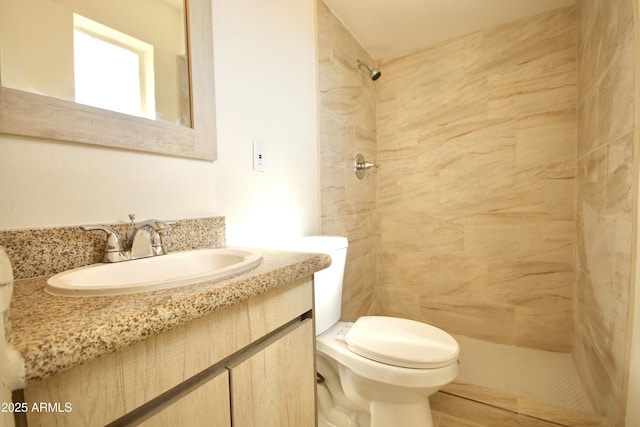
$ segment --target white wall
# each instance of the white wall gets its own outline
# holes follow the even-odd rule
[[[174,219],[221,215],[227,217],[228,243],[254,245],[269,244],[275,236],[293,237],[318,230],[315,22],[314,0],[241,0],[233,1],[213,0],[217,119],[218,123],[218,160],[214,163],[86,146],[0,135],[0,229],[10,229],[125,221],[129,212],[136,212],[138,220],[148,218]],[[267,171],[263,173],[252,171],[252,138],[260,138],[266,143]]]
[[[317,145],[315,24],[315,3],[311,0],[236,0],[232,1],[214,0],[214,47],[216,62],[216,92],[220,162],[215,172],[218,205],[223,208],[234,207],[227,215],[228,242],[234,244],[269,244],[291,237],[317,232],[319,228]],[[266,172],[252,171],[252,139],[260,139],[265,143]]]

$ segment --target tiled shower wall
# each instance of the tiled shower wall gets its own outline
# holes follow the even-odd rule
[[[579,63],[578,131],[577,266],[577,279],[574,356],[580,373],[598,413],[608,415],[609,425],[618,425],[621,408],[624,404],[623,383],[626,376],[625,361],[629,306],[633,295],[632,272],[632,251],[634,227],[633,195],[637,190],[633,182],[635,133],[634,126],[636,47],[634,37],[633,0],[628,0],[578,1],[578,53]]]
[[[572,307],[574,276],[576,125],[576,12],[572,6],[453,39],[406,56],[382,62],[377,98],[378,170],[378,210],[380,221],[379,306],[381,315],[398,315],[432,323],[449,332],[500,343],[558,351],[571,351],[573,328]]]
[[[369,162],[376,162],[376,128],[374,83],[365,72],[357,69],[357,59],[373,64],[368,54],[321,1],[317,1],[318,30],[320,153],[321,217],[322,234],[346,236],[349,240],[348,258],[345,274],[342,319],[350,322],[363,315],[375,313],[375,290],[376,284],[378,232],[376,208],[376,170],[371,168],[364,179],[358,180],[353,170],[355,153],[362,153]]]
[[[382,64],[383,77],[373,86],[364,73],[354,71],[354,58],[371,60],[322,2],[318,1],[321,102],[322,202],[323,233],[348,235],[351,244],[345,288],[345,320],[366,313],[398,315],[434,323],[449,331],[496,342],[573,352],[578,369],[598,412],[616,426],[624,398],[623,391],[628,302],[633,293],[631,248],[634,229],[632,207],[634,157],[635,51],[632,0],[578,1],[576,8],[562,9],[449,41]],[[381,165],[376,174],[358,182],[350,171],[352,156],[358,150]],[[374,303],[375,255],[379,249],[378,306]]]

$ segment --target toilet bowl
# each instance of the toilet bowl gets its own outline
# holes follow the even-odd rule
[[[318,426],[323,427],[383,427],[400,425],[404,427],[429,427],[433,425],[428,397],[453,380],[458,372],[459,347],[454,338],[440,329],[424,323],[402,318],[381,316],[364,316],[351,323],[340,322],[341,296],[348,241],[344,237],[314,236],[304,239],[302,250],[329,254],[332,258],[332,265],[314,275],[316,338],[318,381]]]

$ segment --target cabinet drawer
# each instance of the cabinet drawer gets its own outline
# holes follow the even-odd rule
[[[313,328],[313,319],[306,319],[286,334],[264,345],[229,368],[231,375],[232,416],[234,427],[314,427],[316,422],[315,405],[315,382]]]
[[[231,427],[230,401],[229,390],[229,372],[225,370],[205,384],[168,406],[139,425],[143,427],[174,427],[178,426],[201,427]]]

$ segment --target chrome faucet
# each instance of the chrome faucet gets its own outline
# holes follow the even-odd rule
[[[130,249],[130,259],[134,259],[143,258],[151,256],[165,255],[167,253],[164,246],[163,237],[172,227],[169,223],[153,219],[147,220],[138,225],[131,237],[129,245]]]
[[[88,231],[104,231],[107,235],[102,263],[111,263],[125,261],[130,259],[129,251],[125,250],[121,240],[117,232],[106,226],[98,225],[93,225],[89,226],[81,226],[81,229]]]
[[[107,235],[102,263],[111,263],[162,255],[167,253],[164,243],[163,238],[171,228],[172,223],[153,219],[144,221],[136,227],[133,222],[135,216],[130,214],[132,233],[126,247],[117,232],[106,226],[101,225],[81,226],[82,229],[88,231],[104,231]]]

